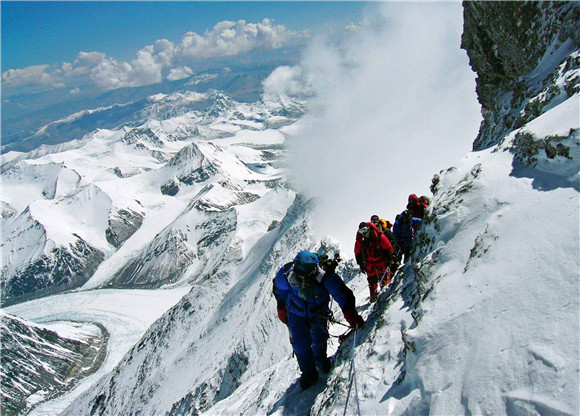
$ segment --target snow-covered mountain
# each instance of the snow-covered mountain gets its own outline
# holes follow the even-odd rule
[[[54,146],[44,146],[30,153],[6,157],[3,167],[3,262],[2,299],[4,304],[19,304],[9,309],[19,316],[39,322],[66,321],[98,322],[109,333],[108,354],[98,376],[111,370],[152,323],[193,285],[202,290],[204,281],[217,288],[227,283],[223,267],[241,262],[261,241],[264,235],[277,229],[296,196],[285,184],[284,167],[279,158],[285,138],[285,129],[304,113],[304,102],[297,100],[271,98],[251,104],[238,103],[222,92],[210,91],[206,94],[186,91],[168,95],[150,96],[151,106],[141,113],[142,122],[135,126],[127,125],[115,130],[98,130],[76,141]],[[134,312],[121,306],[143,296],[136,288],[148,289],[155,304],[140,304]],[[197,102],[201,109],[186,111],[183,102]],[[151,310],[144,319],[135,317],[144,306]],[[101,300],[90,308],[92,295]],[[105,299],[116,299],[121,309],[113,301],[99,302]],[[130,289],[120,292],[110,292],[116,288]],[[29,395],[34,395],[38,389],[29,389]],[[32,298],[41,298],[36,301],[21,303]],[[55,293],[70,291],[59,297]],[[58,300],[60,307],[51,306]]]
[[[92,287],[106,284],[110,287],[156,287],[182,280],[195,281],[195,274],[212,267],[223,256],[204,252],[219,238],[224,251],[235,236],[237,217],[234,207],[254,203],[271,192],[285,205],[290,195],[277,189],[281,184],[281,173],[275,162],[285,137],[279,128],[294,122],[302,111],[302,104],[293,101],[289,108],[276,103],[239,104],[217,90],[203,94],[188,91],[168,96],[158,95],[150,98],[152,104],[140,113],[142,123],[135,127],[125,126],[117,130],[98,130],[77,141],[55,146],[45,146],[12,159],[3,165],[3,261],[2,298],[4,305],[83,286]],[[89,277],[102,275],[101,269],[111,263],[119,263],[120,251],[129,252],[105,279]],[[189,110],[188,103],[206,102],[203,110]],[[274,217],[265,214],[263,221],[281,220]],[[190,266],[194,267],[187,276],[182,273]]]
[[[288,65],[292,63],[294,53],[286,49],[288,53],[273,59],[265,59],[259,56],[261,64],[242,65],[229,62],[218,68],[207,68],[191,77],[176,81],[165,81],[159,84],[120,88],[106,92],[89,85],[80,86],[83,92],[71,95],[67,89],[55,89],[43,92],[27,93],[17,95],[3,94],[2,139],[1,148],[3,153],[10,150],[23,151],[30,151],[42,144],[56,145],[81,137],[96,129],[115,129],[124,124],[140,122],[141,112],[145,112],[159,94],[171,96],[177,93],[170,110],[175,113],[182,112],[186,107],[192,110],[205,108],[204,104],[188,98],[179,104],[179,94],[185,91],[194,91],[204,94],[212,90],[218,90],[224,92],[239,102],[253,102],[259,99],[262,92],[262,80],[279,65]]]
[[[303,199],[286,184],[283,162],[284,143],[292,140],[304,103],[283,101],[240,104],[215,91],[210,106],[177,114],[171,111],[172,100],[181,101],[186,94],[156,97],[142,124],[115,130],[99,130],[78,141],[41,149],[6,162],[4,171],[3,222],[3,274],[6,287],[15,286],[18,274],[35,264],[63,264],[69,274],[28,273],[50,283],[26,294],[30,297],[69,288],[54,281],[78,286],[78,291],[49,296],[8,307],[10,314],[35,321],[74,319],[102,322],[110,333],[108,356],[99,372],[70,394],[35,409],[32,414],[100,415],[359,414],[398,415],[516,414],[579,414],[579,223],[580,159],[578,5],[574,3],[516,3],[466,3],[463,44],[478,75],[478,93],[485,117],[472,153],[432,178],[432,205],[417,237],[412,259],[397,272],[394,283],[379,296],[379,302],[369,304],[366,278],[348,258],[337,269],[353,290],[366,325],[340,345],[332,336],[329,348],[335,367],[312,388],[302,393],[297,383],[298,371],[285,328],[276,316],[270,281],[279,267],[303,249],[332,253],[340,249],[333,241],[316,239],[309,214],[315,201]],[[331,323],[331,335],[344,333],[342,325]],[[146,317],[138,316],[149,307],[155,309]],[[525,42],[515,48],[512,39]],[[335,304],[335,317],[343,317]],[[19,301],[15,294],[5,302]]]

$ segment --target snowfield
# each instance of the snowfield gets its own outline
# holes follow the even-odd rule
[[[577,95],[520,129],[540,137],[577,131],[568,139],[573,160],[552,160],[540,154],[538,164],[551,173],[548,181],[542,171],[522,167],[508,150],[516,133],[511,134],[502,145],[466,155],[456,166],[443,173],[432,206],[431,214],[437,219],[422,231],[431,237],[433,250],[419,263],[399,271],[399,293],[382,292],[376,304],[369,304],[365,277],[360,275],[349,283],[356,295],[359,312],[368,320],[364,329],[359,330],[354,351],[352,337],[338,348],[333,371],[309,391],[302,393],[297,385],[298,367],[292,356],[246,381],[229,397],[203,413],[209,415],[270,414],[358,414],[354,388],[347,394],[353,380],[349,370],[354,356],[361,414],[388,415],[419,414],[551,414],[576,415],[579,408],[578,396],[579,316],[578,253],[579,207],[578,180],[580,149]],[[408,296],[411,287],[423,284],[424,298],[418,303]],[[341,334],[341,326],[332,325],[329,333]]]

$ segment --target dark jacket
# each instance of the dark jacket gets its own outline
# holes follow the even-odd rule
[[[391,244],[392,247],[394,248],[396,245],[397,244],[396,239],[393,232],[389,229],[385,229],[383,232],[384,234],[388,239]]]
[[[397,218],[393,227],[393,233],[398,245],[402,247],[411,247],[414,235],[414,227],[418,227],[422,221],[421,219],[410,216],[408,212],[402,212]]]

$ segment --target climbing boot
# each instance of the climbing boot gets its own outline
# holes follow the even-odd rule
[[[326,374],[331,371],[332,365],[332,361],[329,357],[325,358],[325,359],[318,362],[317,361],[317,366],[320,371],[325,374]]]
[[[315,384],[318,380],[319,376],[317,371],[313,371],[315,372],[303,373],[302,374],[299,381],[301,389],[306,390]]]

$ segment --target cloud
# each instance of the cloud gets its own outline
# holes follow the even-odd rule
[[[167,79],[171,81],[175,81],[187,78],[192,76],[193,74],[193,70],[187,66],[183,66],[183,67],[172,68],[169,73],[167,77]]]
[[[73,63],[66,62],[59,65],[57,69],[50,69],[48,65],[39,65],[21,69],[8,70],[1,75],[4,85],[17,87],[24,85],[66,83],[77,77],[88,76],[99,87],[108,90],[122,87],[146,85],[161,82],[163,78],[163,74],[167,74],[167,79],[172,80],[180,79],[191,75],[191,65],[199,60],[234,56],[258,49],[275,49],[302,35],[290,31],[283,25],[276,25],[268,18],[259,23],[248,23],[244,20],[234,21],[223,21],[216,24],[211,31],[207,31],[202,35],[188,31],[177,45],[166,39],[157,40],[153,45],[147,46],[138,51],[135,58],[130,62],[119,61],[101,52],[80,52]]]
[[[303,96],[311,96],[314,92],[311,79],[307,76],[300,66],[282,66],[275,69],[262,83],[265,96],[288,96],[292,97]]]
[[[466,53],[459,48],[462,29],[462,9],[459,3],[422,4],[399,3],[384,3],[373,6],[374,24],[360,28],[337,43],[335,39],[321,38],[314,39],[300,65],[316,90],[316,99],[294,135],[289,138],[291,177],[298,190],[318,199],[313,219],[319,236],[330,235],[342,244],[345,255],[351,256],[357,224],[375,214],[393,222],[395,215],[403,210],[410,193],[430,195],[429,188],[433,174],[450,166],[470,150],[481,120],[480,108],[475,93],[475,75],[470,69]]]
[[[277,49],[298,35],[294,32],[290,31],[283,25],[274,25],[271,19],[265,19],[260,23],[246,23],[243,19],[237,22],[229,21],[223,21],[215,25],[212,31],[206,31],[203,36],[193,32],[189,32],[184,35],[180,44],[178,52],[181,58],[185,60],[232,56],[258,49]]]
[[[155,56],[157,61],[165,67],[169,67],[173,65],[174,57],[176,50],[175,44],[166,39],[162,39],[156,41],[154,45],[151,47],[151,54]]]
[[[349,33],[357,32],[358,31],[365,27],[368,27],[372,25],[371,21],[367,18],[360,21],[357,25],[353,22],[351,22],[345,27],[345,31]]]
[[[106,60],[106,54],[99,52],[84,52],[80,51],[78,55],[76,60],[72,63],[63,63],[61,66],[61,70],[62,76],[67,77],[72,77],[77,76],[88,75],[92,69],[96,67],[102,63]]]
[[[2,80],[5,85],[15,87],[26,85],[49,85],[55,83],[56,81],[55,77],[46,72],[50,65],[36,65],[21,69],[12,69],[5,71],[2,75]]]
[[[162,66],[148,50],[142,50],[137,53],[136,58],[130,62],[119,62],[112,58],[108,58],[91,70],[90,77],[94,83],[102,89],[109,90],[124,87],[133,87],[158,83],[162,81]]]

